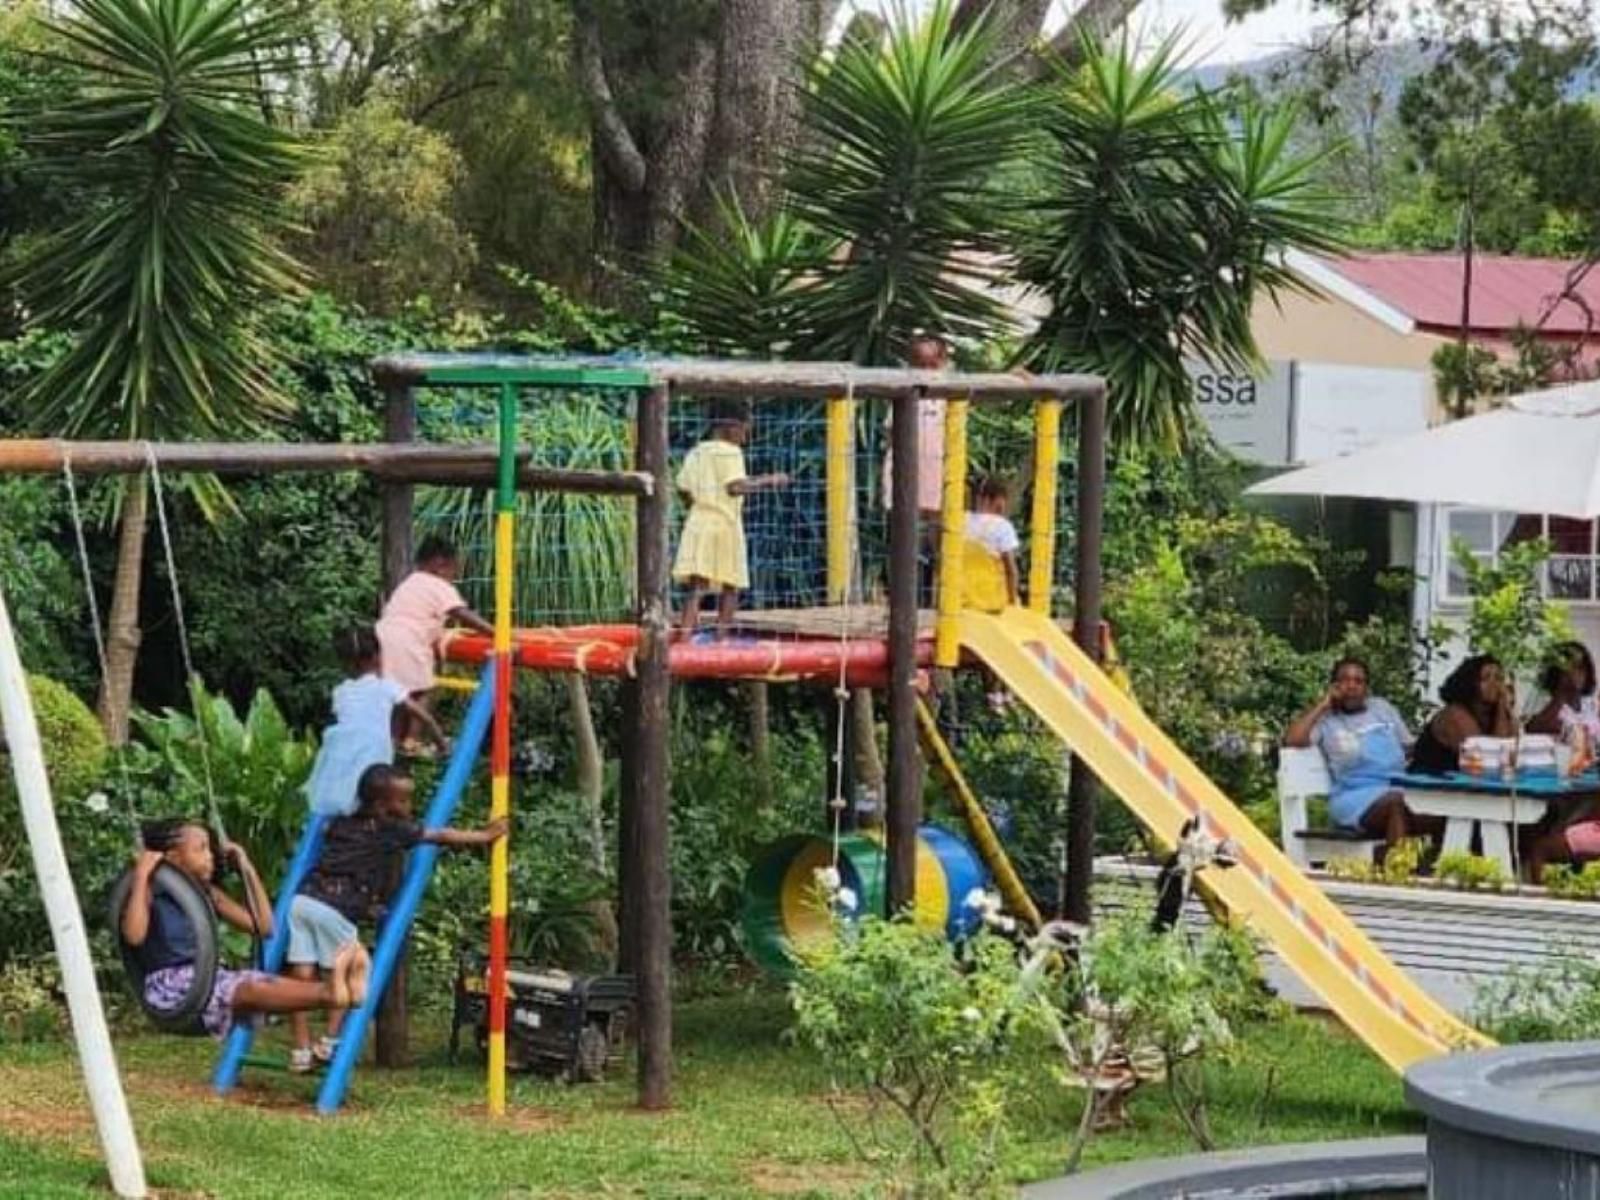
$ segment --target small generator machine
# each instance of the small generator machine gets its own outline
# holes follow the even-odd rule
[[[507,1064],[509,1069],[533,1071],[576,1083],[601,1081],[607,1068],[620,1064],[632,1026],[635,1001],[634,979],[627,975],[582,976],[537,965],[531,959],[511,957],[507,968]],[[450,1062],[456,1061],[461,1030],[471,1026],[480,1055],[486,1052],[488,1037],[487,957],[473,952],[458,961],[449,1049]]]

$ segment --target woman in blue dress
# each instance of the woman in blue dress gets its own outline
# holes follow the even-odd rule
[[[1329,796],[1330,816],[1338,826],[1384,839],[1389,846],[1409,836],[1442,834],[1443,822],[1437,818],[1423,817],[1409,811],[1402,792],[1391,783],[1392,777],[1406,770],[1407,753],[1414,739],[1403,719],[1389,702],[1369,695],[1369,673],[1364,661],[1347,657],[1334,665],[1328,690],[1318,703],[1291,723],[1284,740],[1288,747],[1321,749],[1333,784]]]

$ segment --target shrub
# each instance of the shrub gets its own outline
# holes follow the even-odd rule
[[[1441,856],[1435,866],[1435,875],[1441,880],[1455,883],[1464,890],[1497,890],[1509,880],[1498,860],[1459,851],[1454,851]]]
[[[1473,1023],[1501,1042],[1574,1041],[1600,1038],[1600,962],[1588,957],[1563,952],[1537,967],[1514,967],[1500,978],[1488,980],[1478,989],[1473,1010]]]
[[[974,1196],[998,1191],[997,1149],[1005,1134],[1008,1097],[1017,1092],[1030,1047],[1038,1049],[1042,1010],[1021,985],[1021,973],[1012,945],[984,934],[969,943],[959,963],[940,931],[923,930],[907,921],[867,917],[851,927],[838,927],[836,939],[806,957],[791,988],[797,1035],[833,1067],[834,1102],[847,1090],[864,1092],[871,1118],[864,1123],[834,1107],[859,1154],[879,1172],[891,1194]]]
[[[1567,862],[1552,864],[1546,867],[1541,882],[1551,896],[1567,899],[1594,899],[1600,896],[1600,859],[1585,863],[1580,870]]]
[[[107,745],[101,728],[87,706],[64,686],[41,676],[30,676],[28,682],[52,791],[56,819],[81,896],[96,897],[113,863],[118,870],[125,864],[129,834],[126,826],[106,817],[110,806],[105,795],[93,791],[107,761]],[[18,805],[9,756],[0,753],[0,964],[48,953],[52,946]]]
[[[0,1044],[52,1040],[66,1032],[67,1020],[60,989],[59,971],[52,962],[24,963],[12,962],[0,969]]]
[[[1087,1141],[1118,1094],[1096,1086],[1113,1070],[1130,1070],[1135,1078],[1164,1079],[1177,1111],[1202,1149],[1214,1146],[1207,1118],[1206,1063],[1233,1052],[1238,1025],[1268,1009],[1252,942],[1241,930],[1215,926],[1196,939],[1152,929],[1148,913],[1134,911],[1100,922],[1090,932],[1052,995],[1055,1033],[1065,1059],[1064,1079],[1085,1092],[1084,1108],[1069,1151],[1067,1171],[1074,1171]]]

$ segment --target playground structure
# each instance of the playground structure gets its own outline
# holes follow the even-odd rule
[[[981,810],[962,784],[954,759],[918,714],[918,672],[983,663],[1075,754],[1069,809],[1067,918],[1087,921],[1092,863],[1093,775],[1115,791],[1160,842],[1170,844],[1191,818],[1238,846],[1240,868],[1203,881],[1230,913],[1265,939],[1375,1052],[1396,1068],[1483,1039],[1442,1010],[1389,962],[1200,772],[1099,669],[1099,540],[1104,481],[1104,392],[1097,379],[855,368],[847,365],[548,359],[475,355],[403,355],[376,360],[373,373],[386,394],[386,444],[365,446],[0,442],[0,472],[137,473],[156,460],[165,471],[202,470],[228,475],[291,471],[367,470],[384,488],[383,573],[386,592],[409,570],[417,482],[494,487],[495,637],[451,639],[449,658],[483,665],[451,762],[426,814],[428,824],[448,824],[486,738],[491,742],[493,816],[508,812],[512,667],[615,675],[623,680],[630,738],[625,748],[619,850],[624,966],[638,981],[639,1102],[657,1108],[670,1101],[670,1057],[667,700],[673,677],[817,682],[887,691],[889,750],[881,877],[860,891],[895,912],[919,904],[921,738],[964,811]],[[672,474],[669,413],[678,400],[716,396],[819,401],[826,409],[826,601],[818,610],[751,611],[739,623],[755,640],[703,646],[671,641],[668,565]],[[632,622],[517,630],[514,623],[514,502],[518,489],[595,493],[632,501],[635,543]],[[1027,607],[983,615],[961,609],[961,534],[966,506],[967,426],[972,405],[1023,400],[1035,406]],[[518,443],[517,412],[543,389],[600,389],[629,396],[635,462],[625,471],[556,470],[538,465]],[[892,411],[893,491],[888,513],[887,606],[865,604],[855,563],[860,516],[855,473],[859,404],[885,400]],[[323,1112],[336,1109],[431,872],[436,851],[416,851],[375,953],[373,995],[352,1020],[318,1102]],[[943,509],[935,612],[918,606],[918,403],[924,396],[945,401]],[[416,388],[492,389],[497,399],[499,446],[416,446]],[[1068,402],[1077,416],[1073,639],[1052,620],[1060,426]],[[505,1103],[504,995],[507,846],[502,840],[491,859],[489,1106],[497,1114]],[[973,839],[1016,914],[1036,922],[1026,896],[980,824]],[[279,913],[315,859],[321,825],[311,821],[280,886]],[[249,1043],[242,1029],[218,1065],[217,1086],[230,1087]]]

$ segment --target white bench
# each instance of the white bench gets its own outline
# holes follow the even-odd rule
[[[1302,870],[1325,865],[1331,860],[1355,858],[1371,862],[1374,848],[1384,841],[1359,832],[1333,828],[1310,828],[1309,801],[1312,797],[1326,797],[1331,789],[1331,781],[1322,752],[1316,748],[1280,747],[1277,780],[1282,846],[1287,857]]]

